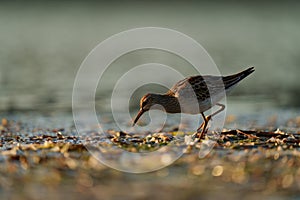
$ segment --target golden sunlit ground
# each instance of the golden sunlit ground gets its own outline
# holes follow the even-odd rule
[[[224,130],[220,136],[214,148],[205,158],[199,159],[198,155],[199,149],[199,143],[192,147],[186,146],[184,155],[169,166],[157,171],[141,174],[134,174],[121,172],[103,165],[92,156],[86,148],[83,139],[72,131],[71,127],[55,127],[46,129],[28,126],[21,121],[9,120],[3,118],[0,127],[1,134],[0,149],[0,191],[1,199],[60,199],[64,198],[81,199],[152,199],[156,198],[167,199],[236,198],[250,199],[259,198],[296,198],[299,193],[300,185],[300,132],[249,130]],[[97,140],[97,145],[109,145],[123,148],[133,152],[154,150],[184,136],[180,132],[156,133],[145,136],[124,133],[110,130],[106,139],[94,137],[91,133],[90,142]],[[299,129],[300,124],[299,117],[287,120],[289,127]],[[234,120],[231,115],[230,120]]]

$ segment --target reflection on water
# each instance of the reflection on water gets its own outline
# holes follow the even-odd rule
[[[192,37],[203,45],[214,59],[222,74],[229,74],[234,73],[252,65],[256,67],[256,72],[236,88],[233,95],[247,94],[254,95],[263,95],[280,105],[291,106],[299,105],[299,83],[298,79],[300,62],[298,54],[300,47],[298,38],[300,34],[298,3],[291,3],[274,2],[265,4],[252,2],[246,4],[220,3],[216,4],[191,2],[186,3],[178,2],[171,3],[154,3],[128,2],[125,6],[121,3],[101,4],[96,3],[86,4],[77,2],[73,4],[61,3],[57,6],[49,2],[45,4],[35,4],[28,2],[24,4],[0,3],[0,110],[52,110],[71,109],[71,96],[74,79],[81,62],[92,48],[111,35],[134,27],[155,26],[171,28],[182,32]],[[123,72],[134,66],[148,62],[164,63],[182,71],[186,75],[194,74],[188,63],[173,55],[156,51],[146,51],[126,55],[112,64],[112,68],[105,76],[108,81],[100,83],[104,91],[98,91],[96,99],[99,106],[105,104],[109,101],[109,92],[117,79]]]
[[[293,132],[298,132],[299,130],[296,125],[300,119],[300,109],[296,107],[279,107],[277,103],[269,99],[263,98],[258,98],[254,96],[246,98],[248,100],[237,98],[228,99],[227,104],[227,118],[225,128],[232,129],[261,129],[270,131],[274,131],[277,129]]]
[[[280,107],[266,99],[261,98],[259,99],[249,96],[246,98],[241,100],[240,98],[228,98],[226,108],[226,118],[224,126],[225,129],[256,130],[274,131],[278,129],[288,132],[295,133],[299,133],[300,115],[300,108],[292,108]],[[72,113],[68,112],[63,112],[56,110],[49,112],[22,112],[8,113],[4,112],[0,114],[0,118],[7,118],[27,125],[50,130],[54,128],[72,127],[75,130]],[[119,125],[126,126],[128,127],[129,132],[138,133],[149,133],[149,131],[139,131],[140,129],[131,127],[132,123],[132,119],[123,113],[114,113],[118,116],[118,120],[116,124],[117,117],[115,119],[109,111],[98,110],[97,113],[99,122],[101,126],[102,130],[121,130]],[[157,130],[153,130],[153,132],[166,131],[172,131],[177,129],[180,123],[180,114],[168,114],[166,119],[165,114],[157,110],[155,114],[151,114],[153,122],[152,128],[157,127]],[[200,125],[202,118],[200,115],[186,115],[185,121],[181,121],[185,125],[181,130],[189,132],[189,131],[193,132]],[[142,126],[146,125],[150,122],[149,113],[147,112],[140,120]],[[133,110],[131,113],[131,117],[135,116],[138,110]]]

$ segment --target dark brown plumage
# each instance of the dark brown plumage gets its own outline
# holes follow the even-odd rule
[[[225,106],[218,103],[225,95],[225,93],[229,92],[238,83],[253,72],[254,72],[254,67],[251,67],[241,72],[233,75],[225,76],[213,76],[209,75],[205,76],[192,76],[184,79],[176,83],[167,93],[163,94],[154,94],[150,93],[143,96],[140,101],[140,110],[135,119],[132,125],[134,125],[142,115],[142,114],[150,109],[160,109],[164,108],[165,112],[170,113],[178,113],[197,114],[201,113],[204,120],[204,123],[199,127],[197,131],[202,129],[201,136],[206,130],[207,124],[211,117],[215,115],[224,110]],[[206,118],[203,113],[215,105],[221,106],[221,109]]]

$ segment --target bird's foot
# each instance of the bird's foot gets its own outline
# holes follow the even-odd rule
[[[208,127],[204,124],[206,123],[202,123],[200,127],[198,128],[196,133],[195,134],[204,136],[208,131]]]
[[[195,142],[195,140],[200,141],[198,140],[204,139],[205,134],[207,133],[208,129],[203,130],[199,129],[198,128],[197,132],[195,132],[192,136],[192,137],[194,140]]]

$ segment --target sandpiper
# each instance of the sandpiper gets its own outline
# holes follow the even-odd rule
[[[198,135],[199,139],[202,138],[206,130],[208,123],[211,118],[225,109],[225,105],[218,103],[225,95],[225,91],[227,93],[238,83],[253,72],[254,72],[254,67],[251,67],[239,73],[227,76],[200,76],[200,75],[188,77],[176,83],[167,93],[163,94],[158,94],[150,93],[143,96],[140,101],[140,109],[136,117],[133,122],[133,127],[139,119],[144,113],[150,109],[158,109],[163,110],[168,113],[178,113],[197,114],[201,114],[204,121],[197,130]],[[206,117],[203,113],[216,105],[220,106],[221,108],[212,114]]]

